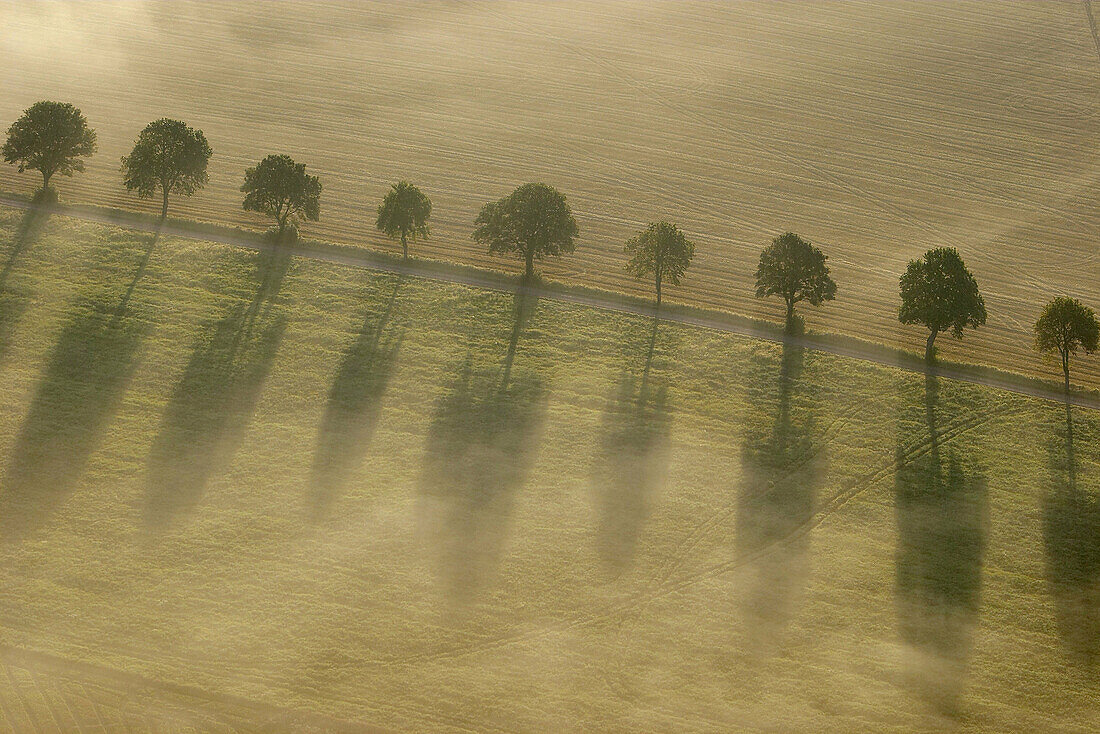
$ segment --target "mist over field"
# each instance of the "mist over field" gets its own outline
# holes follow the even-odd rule
[[[932,246],[957,246],[981,283],[992,318],[962,346],[943,339],[942,355],[1045,375],[1049,369],[1030,349],[1030,326],[1049,293],[1065,293],[1092,303],[1100,297],[1096,197],[1100,61],[1084,5],[1079,2],[982,2],[294,3],[4,3],[0,50],[5,58],[0,119],[10,120],[43,95],[71,100],[85,112],[101,139],[87,175],[62,183],[69,199],[135,207],[119,183],[117,163],[146,121],[169,115],[204,129],[214,149],[208,189],[179,206],[180,215],[256,225],[239,207],[242,170],[270,151],[287,152],[322,177],[322,217],[310,234],[353,244],[388,247],[372,227],[374,204],[392,181],[405,177],[420,183],[435,201],[434,234],[422,251],[430,256],[484,265],[493,263],[469,238],[479,206],[527,180],[549,182],[569,196],[582,231],[577,257],[543,268],[554,279],[639,292],[622,271],[621,244],[641,226],[667,216],[698,241],[698,256],[678,300],[776,319],[774,310],[752,298],[751,279],[759,247],[781,232],[793,229],[825,249],[840,287],[834,306],[809,315],[809,326],[918,349],[921,335],[897,325],[897,278],[909,259]],[[4,168],[0,186],[27,192],[34,181]],[[1079,377],[1092,388],[1100,385],[1100,368],[1083,363]]]
[[[236,2],[0,0],[0,131],[40,99],[76,104],[99,139],[85,171],[53,178],[62,207],[32,193],[46,173],[0,164],[0,731],[297,732],[829,731],[1092,732],[1100,730],[1100,400],[1100,356],[1073,355],[1073,379],[1033,349],[1036,316],[1056,294],[1100,305],[1100,47],[1089,2],[916,1],[592,2]],[[910,260],[935,247],[957,247],[984,295],[988,323],[936,341],[942,363],[919,361],[929,330],[899,323],[899,278]],[[526,182],[545,182],[564,195],[580,229],[575,253],[538,261],[540,277],[517,277],[524,259],[499,256],[484,207]],[[210,140],[209,181],[192,194],[145,200],[125,188],[138,132],[160,117],[178,119],[175,134]],[[825,250],[837,300],[800,301],[781,332],[782,299],[754,297],[760,249],[788,230]],[[321,180],[320,217],[273,221],[242,207],[244,173],[270,154],[287,154]],[[690,264],[681,283],[633,279],[623,243],[664,219]],[[402,260],[400,239],[379,232],[381,198],[402,178],[430,195],[430,231]],[[796,236],[786,253],[813,251]]]

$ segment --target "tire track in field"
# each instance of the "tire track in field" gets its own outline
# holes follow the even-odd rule
[[[1100,60],[1100,30],[1098,30],[1097,24],[1093,14],[1090,0],[1083,0],[1084,5],[1091,33],[1097,53],[1098,60]]]
[[[816,508],[814,514],[802,525],[795,528],[788,534],[744,557],[712,566],[673,582],[671,576],[657,583],[655,596],[663,596],[703,579],[723,574],[766,556],[794,540],[805,536],[843,508],[842,507],[897,469],[897,459],[896,454],[871,472],[855,480],[828,500]],[[968,417],[949,425],[936,437],[945,445],[960,436],[992,421],[1025,411],[1023,407],[1003,407],[979,416]],[[904,464],[921,457],[931,450],[932,442],[930,438],[920,442],[904,454]],[[677,570],[688,560],[686,555],[681,558]],[[727,516],[732,513],[732,509],[718,514]],[[686,552],[693,550],[699,543],[694,543]]]
[[[397,656],[373,660],[374,665],[393,667],[460,658],[542,638],[547,635],[610,622],[623,626],[629,623],[627,616],[656,601],[685,590],[703,581],[726,574],[766,557],[780,548],[809,534],[841,510],[844,506],[894,472],[897,467],[897,455],[892,454],[876,468],[853,481],[816,509],[811,517],[788,533],[750,553],[721,563],[713,564],[675,580],[671,579],[649,584],[594,612],[576,612],[562,616],[536,629],[474,640],[442,650],[407,656]],[[981,415],[968,417],[951,424],[936,436],[942,446],[979,427],[1027,411],[1025,406],[995,408]],[[931,450],[933,438],[929,437],[916,444],[904,454],[905,463],[921,457]]]
[[[735,504],[719,510],[695,526],[689,534],[679,542],[676,548],[666,556],[649,581],[648,586],[660,587],[682,568],[692,552],[702,543],[714,535],[715,530],[720,527],[728,518],[736,513],[738,508]],[[863,405],[853,404],[840,415],[836,417],[822,430],[814,441],[812,449],[788,469],[777,481],[785,481],[818,457],[848,422],[849,418],[863,409]]]

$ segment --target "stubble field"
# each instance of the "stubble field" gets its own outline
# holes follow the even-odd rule
[[[25,3],[5,0],[0,28],[0,120],[6,125],[34,100],[56,97],[79,105],[100,134],[100,150],[85,175],[59,183],[67,200],[134,206],[119,184],[118,162],[146,121],[177,116],[205,130],[215,150],[208,190],[176,208],[187,217],[257,225],[240,210],[238,188],[244,169],[272,151],[305,161],[324,181],[322,221],[307,228],[322,239],[391,248],[372,231],[374,207],[390,183],[405,176],[422,185],[435,201],[435,236],[416,250],[435,257],[491,265],[468,236],[479,206],[526,180],[543,180],[568,193],[583,233],[577,256],[544,266],[548,275],[567,281],[637,291],[622,272],[621,243],[649,220],[671,217],[697,240],[699,253],[686,285],[670,297],[755,316],[776,317],[778,308],[752,299],[750,284],[760,246],[783,230],[794,230],[827,249],[840,289],[837,302],[809,316],[809,327],[920,349],[922,334],[896,324],[897,278],[908,259],[933,246],[958,246],[987,296],[990,323],[961,345],[942,339],[944,356],[1048,376],[1054,370],[1030,351],[1030,327],[1045,299],[1063,292],[1100,304],[1099,218],[1095,204],[1100,67],[1084,4],[1079,2],[699,3],[216,3]],[[4,167],[0,187],[27,192],[36,181]],[[1100,388],[1100,367],[1094,359],[1076,372],[1081,383]]]
[[[0,717],[16,731],[95,729],[238,731],[366,729],[461,731],[669,730],[902,731],[955,724],[962,730],[1093,731],[1100,720],[1096,677],[1100,620],[1099,418],[1057,404],[718,333],[542,300],[228,248],[0,210],[0,245],[8,256],[0,283],[0,647]]]

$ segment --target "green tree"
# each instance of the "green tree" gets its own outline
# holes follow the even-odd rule
[[[428,221],[430,217],[432,206],[430,199],[419,188],[406,180],[393,185],[378,209],[377,228],[388,236],[400,240],[404,259],[408,258],[408,240],[428,236],[430,231]]]
[[[484,206],[475,221],[474,241],[488,245],[490,253],[503,253],[518,252],[525,262],[525,280],[534,277],[534,260],[574,252],[578,228],[564,196],[548,184],[528,183],[518,187],[510,195]]]
[[[244,210],[253,211],[275,217],[278,235],[281,239],[291,218],[304,218],[313,221],[319,220],[319,203],[322,186],[318,178],[305,173],[305,164],[296,163],[288,155],[269,155],[255,167],[247,169],[241,191],[246,194],[243,204]]]
[[[72,176],[74,172],[83,172],[85,168],[82,158],[90,156],[96,152],[96,135],[79,109],[70,104],[41,100],[25,110],[22,116],[9,127],[7,139],[1,150],[5,162],[17,165],[20,173],[28,169],[39,171],[43,177],[43,190],[49,188],[51,178],[56,174]]]
[[[694,245],[677,226],[666,221],[653,223],[625,244],[625,252],[632,256],[626,267],[627,272],[638,280],[650,276],[654,278],[656,293],[656,300],[658,307],[662,299],[662,284],[666,280],[674,285],[679,285],[681,278],[689,266],[694,254]]]
[[[788,329],[794,325],[794,308],[799,301],[806,301],[815,307],[835,298],[836,284],[830,276],[826,263],[827,257],[821,250],[793,233],[788,232],[772,240],[771,244],[762,250],[756,274],[756,297],[763,298],[774,295],[780,296],[786,304],[786,321]]]
[[[1078,300],[1059,295],[1045,306],[1034,327],[1036,349],[1045,354],[1058,354],[1061,359],[1066,391],[1070,391],[1070,380],[1069,365],[1070,357],[1082,351],[1086,354],[1092,354],[1097,350],[1100,337],[1100,323],[1095,312]]]
[[[130,155],[122,158],[124,184],[128,190],[137,192],[140,198],[152,198],[159,188],[162,196],[161,218],[166,219],[170,193],[190,196],[207,183],[207,167],[212,151],[202,131],[190,128],[182,121],[164,118],[150,123],[140,133]]]
[[[921,324],[931,330],[926,343],[925,361],[932,361],[934,354],[934,341],[939,333],[950,329],[954,337],[961,339],[965,328],[984,325],[988,316],[975,279],[965,266],[956,248],[936,248],[927,251],[921,259],[909,261],[906,272],[900,278],[901,307],[899,311],[899,321],[904,324]]]

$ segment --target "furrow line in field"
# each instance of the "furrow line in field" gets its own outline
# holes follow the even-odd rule
[[[27,673],[44,701],[49,701],[41,692],[36,673],[41,671],[64,672],[109,682],[115,686],[156,691],[190,701],[228,706],[252,717],[262,717],[269,721],[278,721],[325,731],[366,732],[384,732],[381,728],[362,723],[346,721],[311,712],[289,709],[255,701],[232,695],[208,691],[192,686],[161,681],[130,672],[117,670],[91,663],[66,659],[50,654],[0,644],[0,659],[15,693],[19,697],[36,729],[41,731],[41,726],[21,694],[19,687],[12,673],[12,668],[16,667]],[[61,730],[51,706],[46,705]]]
[[[867,188],[854,183],[807,158],[797,156],[779,146],[767,143],[760,136],[751,136],[691,108],[675,104],[614,64],[563,37],[550,35],[550,39],[599,67],[659,105],[682,117],[687,117],[703,124],[712,130],[738,139],[762,152],[785,162],[864,200],[883,211],[892,213],[902,221],[933,235],[940,244],[949,244],[966,251],[966,241],[945,230],[938,225],[914,214],[906,207],[876,195]],[[991,268],[1000,272],[1010,282],[1021,275],[1018,268],[1006,266],[996,257],[986,257],[982,260]],[[1035,285],[1034,276],[1024,275],[1025,279]],[[524,25],[520,20],[511,18],[516,25]],[[527,27],[528,32],[534,32],[533,28]]]

